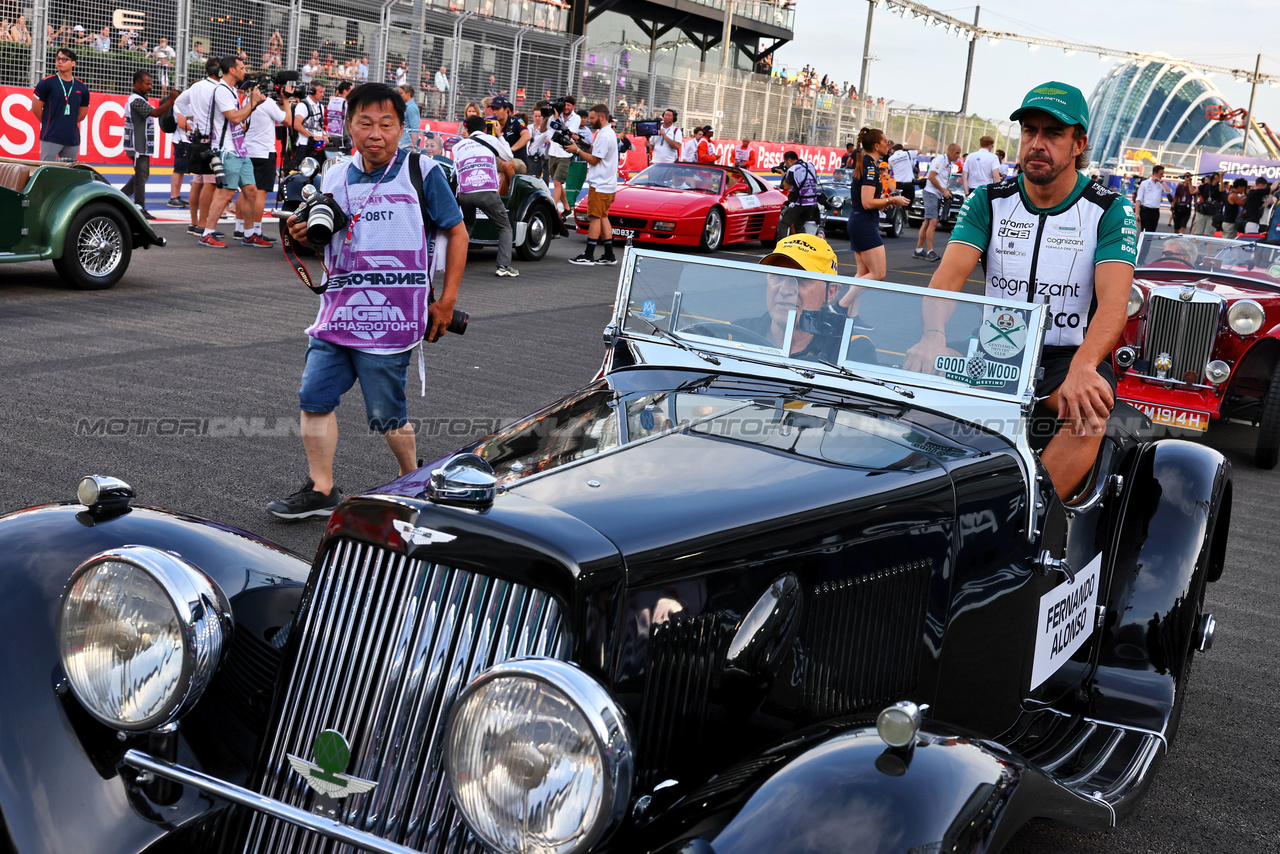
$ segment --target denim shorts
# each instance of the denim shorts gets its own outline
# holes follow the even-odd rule
[[[249,157],[240,157],[229,151],[223,150],[220,154],[222,163],[226,176],[224,184],[228,188],[242,188],[255,185],[255,177],[253,163]]]
[[[927,220],[932,219],[934,220],[939,219],[939,210],[943,197],[926,191],[923,195],[923,219]]]
[[[299,392],[300,410],[326,415],[338,407],[341,397],[359,379],[365,402],[367,421],[371,430],[382,433],[402,427],[407,423],[406,390],[407,370],[413,350],[392,354],[375,354],[337,345],[310,337]]]

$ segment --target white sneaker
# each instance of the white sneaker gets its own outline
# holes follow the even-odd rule
[[[496,271],[496,276],[503,277],[517,277],[520,275],[519,271],[512,267],[508,266],[499,266]]]
[[[557,214],[563,216],[565,210],[565,206],[561,202],[557,201],[556,204],[556,208]]]

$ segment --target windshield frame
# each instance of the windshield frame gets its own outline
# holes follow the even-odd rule
[[[1200,235],[1144,232],[1139,238],[1136,258],[1141,260],[1147,247],[1156,242],[1168,242],[1179,239],[1190,240],[1197,244],[1214,247],[1214,255],[1225,249],[1254,247],[1253,251],[1263,247],[1275,253],[1275,262],[1280,265],[1280,247],[1264,244],[1257,240],[1246,240]],[[1224,268],[1208,269],[1202,265],[1202,259],[1198,259],[1197,265],[1184,268],[1174,267],[1135,266],[1135,278],[1144,273],[1148,276],[1161,275],[1183,275],[1202,278],[1206,277],[1228,279],[1249,284],[1259,289],[1280,289],[1280,279],[1268,280],[1262,277],[1244,274]],[[1267,267],[1256,267],[1265,274]]]
[[[728,168],[721,164],[711,164],[674,162],[676,163],[655,163],[651,164],[625,182],[624,186],[631,186],[639,188],[651,188],[673,190],[679,192],[697,192],[713,196],[720,196],[724,194],[729,183],[730,174]],[[718,175],[719,183],[718,188],[713,190],[703,189],[692,186],[685,188],[673,187],[658,183],[636,183],[639,178],[656,169],[682,168],[693,170],[710,170]]]
[[[997,306],[1029,312],[1028,333],[1022,365],[1022,378],[1017,393],[986,391],[981,388],[930,382],[930,375],[884,366],[848,362],[844,365],[848,370],[884,383],[894,384],[945,395],[1013,405],[1029,410],[1034,403],[1034,376],[1043,342],[1046,315],[1044,305],[996,299],[960,292],[938,291],[923,287],[837,275],[804,272],[804,277],[845,285],[855,285],[914,296],[942,298],[983,306]],[[626,251],[614,304],[614,312],[606,336],[658,344],[669,350],[679,349],[659,333],[639,330],[635,324],[627,326],[629,301],[637,265],[644,259],[668,260],[688,265],[738,269],[758,275],[763,272],[761,265],[719,258],[694,258],[681,254],[632,246]],[[744,357],[767,360],[793,375],[797,369],[815,373],[837,387],[858,386],[860,394],[876,387],[818,362],[782,356],[741,344],[734,346],[713,337],[677,335],[681,343],[693,349],[733,359]],[[653,324],[668,334],[674,335],[669,314],[664,321]],[[878,389],[868,393],[898,402],[901,398]]]

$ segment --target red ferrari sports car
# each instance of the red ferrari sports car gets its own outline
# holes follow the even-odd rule
[[[610,211],[610,218],[615,238],[698,247],[711,252],[728,243],[760,240],[771,241],[778,239],[777,228],[785,194],[767,185],[751,173],[733,167],[714,164],[664,163],[650,166],[619,187]],[[588,229],[587,194],[584,189],[574,210],[575,223],[580,234],[586,234]]]

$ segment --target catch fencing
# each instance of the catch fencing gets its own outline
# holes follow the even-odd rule
[[[647,45],[597,43],[565,32],[568,6],[559,0],[129,0],[129,10],[94,11],[105,7],[76,0],[0,0],[0,85],[29,87],[55,71],[54,54],[59,47],[72,47],[79,56],[75,72],[95,93],[128,94],[135,71],[146,70],[154,76],[153,98],[200,79],[207,59],[239,54],[250,71],[295,71],[332,91],[338,82],[382,81],[412,85],[424,119],[458,121],[466,105],[502,93],[521,111],[531,112],[537,100],[573,93],[580,108],[605,102],[621,121],[658,116],[667,106],[678,110],[681,127],[712,125],[720,139],[778,140],[817,146],[841,146],[855,139],[860,126],[878,127],[910,147],[930,152],[954,140],[971,151],[984,131],[1005,140],[1014,129],[978,118],[885,103],[883,99],[838,97],[783,78],[690,63],[668,64],[661,49],[650,60]],[[775,6],[755,0],[765,18]]]

